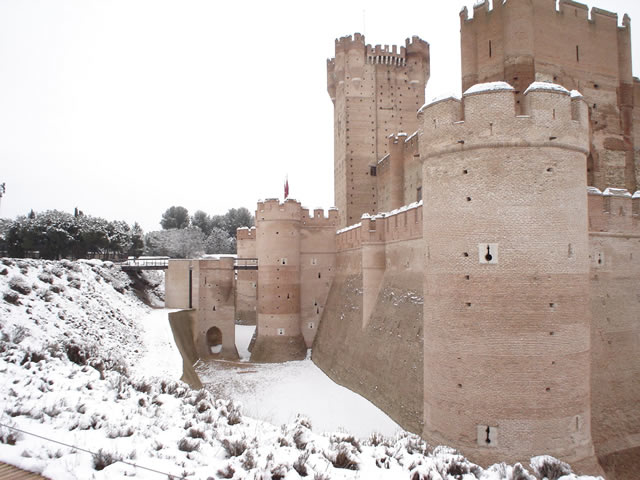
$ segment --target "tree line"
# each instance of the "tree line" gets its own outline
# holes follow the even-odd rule
[[[13,219],[0,219],[0,251],[17,258],[38,256],[45,259],[80,258],[120,259],[129,256],[168,256],[174,258],[196,258],[204,254],[231,254],[236,252],[236,228],[246,226],[253,226],[254,218],[247,208],[232,208],[223,215],[209,215],[200,209],[190,217],[187,208],[172,206],[164,212],[160,222],[163,229],[145,234],[138,223],[130,225],[123,221],[109,221],[103,218],[86,215],[76,208],[73,214],[56,210],[37,213],[32,210],[29,214]]]
[[[253,215],[245,208],[230,208],[225,215],[210,215],[202,210],[198,210],[191,216],[186,208],[181,206],[172,206],[163,213],[160,223],[163,229],[159,231],[149,232],[145,237],[145,252],[149,255],[156,255],[169,256],[173,258],[195,258],[205,254],[231,254],[236,253],[236,230],[240,227],[251,227],[254,223]]]
[[[13,220],[3,219],[0,223],[0,249],[12,257],[26,257],[37,256],[47,259],[74,258],[90,258],[117,259],[125,256],[142,254],[144,247],[144,238],[142,228],[136,222],[131,226],[123,221],[109,221],[102,218],[85,215],[77,209],[73,214],[56,210],[51,210],[39,213],[32,211],[27,216],[19,216]]]

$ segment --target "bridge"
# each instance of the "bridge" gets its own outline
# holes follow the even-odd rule
[[[118,264],[123,271],[163,270],[168,269],[169,257],[140,257],[138,258],[131,258],[123,262]],[[258,258],[235,258],[234,265],[234,270],[258,270]]]

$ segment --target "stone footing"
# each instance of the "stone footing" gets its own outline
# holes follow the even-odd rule
[[[306,358],[307,348],[302,335],[292,337],[288,336],[276,336],[262,337],[258,336],[251,350],[251,362],[262,363],[275,363],[296,360],[302,360]]]

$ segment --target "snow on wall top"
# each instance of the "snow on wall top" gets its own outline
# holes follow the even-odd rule
[[[631,193],[628,192],[628,190],[620,188],[608,188],[603,192],[603,196],[607,196],[622,197],[630,198],[632,197]]]
[[[454,92],[447,92],[435,96],[429,101],[424,104],[417,112],[420,113],[429,106],[445,100],[452,99],[460,100],[460,96]]]
[[[579,91],[574,89],[573,91],[572,89],[570,93],[571,97],[572,98],[582,98],[583,96]]]
[[[406,211],[420,207],[423,205],[423,201],[421,199],[420,201],[405,205],[397,209],[387,212],[383,212],[373,215],[366,213],[362,214],[361,220],[365,219],[369,219],[373,220],[391,217]],[[360,222],[355,224],[354,224],[337,231],[336,234],[342,233],[361,227],[362,223]]]
[[[474,94],[487,92],[494,91],[514,91],[514,89],[511,85],[506,82],[500,81],[484,83],[474,85],[469,88],[464,92],[463,96]]]
[[[597,187],[589,186],[587,188],[587,193],[589,194],[598,195],[602,195],[602,192]]]
[[[570,93],[566,88],[560,85],[548,82],[543,82],[537,81],[530,84],[530,86],[526,89],[524,93],[525,95],[532,91],[551,91],[563,93],[569,95]]]
[[[336,234],[340,234],[361,227],[361,223],[357,223],[352,225],[351,225],[337,231]]]

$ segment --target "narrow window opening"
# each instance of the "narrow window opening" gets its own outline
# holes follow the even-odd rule
[[[492,55],[492,42],[493,41],[489,40],[489,56],[491,59]]]
[[[212,310],[215,311],[216,311],[216,306],[214,305]]]
[[[319,271],[318,275],[318,279],[322,278],[321,277],[321,273]]]
[[[579,62],[580,60],[579,51],[579,47],[580,46],[576,45],[576,61]]]
[[[488,445],[489,444],[491,443],[490,434],[490,428],[491,427],[487,426],[486,431],[486,437],[485,441]]]
[[[373,176],[377,176],[377,167],[375,166],[370,166],[370,175]]]
[[[486,258],[487,262],[491,262],[492,258],[493,260],[493,255],[491,254],[490,247],[491,246],[487,245],[487,252],[485,255],[485,260]]]

